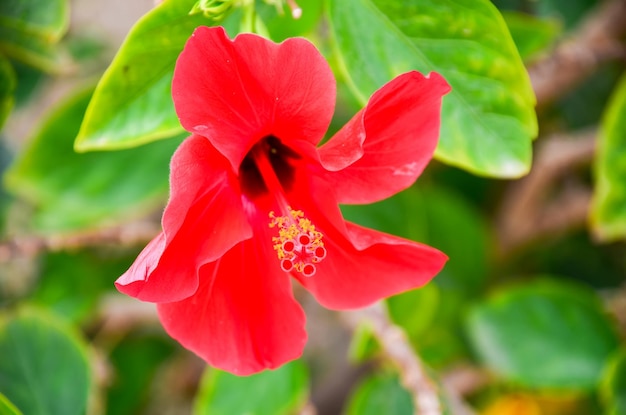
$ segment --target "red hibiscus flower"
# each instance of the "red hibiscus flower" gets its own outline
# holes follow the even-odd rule
[[[231,40],[221,28],[199,27],[190,38],[176,64],[172,89],[176,111],[184,127],[193,134],[179,146],[171,162],[171,195],[162,219],[163,232],[147,245],[131,268],[115,282],[119,291],[145,301],[158,303],[158,314],[167,333],[214,366],[241,375],[279,366],[301,355],[306,339],[304,313],[291,292],[291,276],[300,282],[326,308],[342,310],[366,306],[382,298],[424,285],[442,268],[447,256],[433,248],[345,222],[337,203],[369,203],[389,197],[412,184],[432,157],[437,141],[440,119],[441,98],[450,88],[440,75],[410,72],[397,77],[373,94],[368,104],[322,147],[315,147],[324,136],[334,111],[336,84],[328,64],[312,44],[303,38],[288,39],[279,45],[253,34],[242,34]]]

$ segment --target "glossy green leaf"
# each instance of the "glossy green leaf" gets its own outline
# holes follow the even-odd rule
[[[604,241],[622,239],[626,237],[626,117],[626,76],[623,76],[605,112],[598,137],[597,150],[594,162],[595,184],[590,217],[595,236]]]
[[[16,86],[16,80],[14,71],[9,61],[0,54],[0,130],[6,120],[14,105],[14,93]]]
[[[51,315],[38,311],[23,309],[15,315],[3,315],[0,324],[0,391],[25,415],[82,415],[86,413],[88,397],[92,388],[92,383],[85,343],[73,329]]]
[[[81,93],[56,108],[5,176],[6,187],[13,193],[33,203],[37,209],[33,222],[37,229],[45,231],[61,231],[102,226],[127,220],[142,215],[165,202],[168,189],[169,161],[181,138],[162,141],[133,149],[114,152],[97,152],[79,155],[73,151],[73,141],[91,94],[91,90]]]
[[[470,312],[468,322],[468,333],[478,356],[494,371],[506,379],[529,387],[576,390],[592,390],[599,384],[603,368],[609,356],[616,348],[618,341],[613,325],[604,311],[597,295],[590,289],[557,280],[540,279],[536,281],[503,289],[487,300],[475,306]]]
[[[358,385],[349,400],[345,411],[345,415],[378,415],[383,414],[406,415],[410,415],[414,414],[411,396],[398,382],[397,376],[390,374],[378,374],[367,378]]]
[[[427,0],[416,2],[377,0],[344,0],[340,1],[327,1],[331,32],[334,38],[338,57],[343,67],[343,73],[362,103],[378,88],[398,74],[414,69],[426,73],[433,71],[441,73],[452,86],[452,92],[445,97],[442,110],[442,127],[436,157],[447,163],[461,167],[477,174],[499,177],[517,177],[527,172],[531,162],[531,141],[537,134],[536,116],[534,110],[535,98],[525,69],[505,24],[497,9],[487,0],[469,0],[455,1]]]
[[[607,409],[607,415],[626,415],[626,349],[622,349],[614,355],[607,366],[600,390],[600,394]]]
[[[68,0],[46,0],[45,3],[40,0],[3,0],[0,3],[0,25],[10,29],[42,38],[43,40],[56,41],[60,39],[67,29],[69,21],[69,7]]]
[[[22,415],[22,412],[17,408],[1,393],[0,394],[0,415]]]
[[[194,415],[228,415],[235,414],[258,415],[288,415],[298,413],[306,403],[308,395],[308,371],[305,364],[297,360],[283,366],[276,370],[268,370],[251,376],[241,377],[214,369],[208,369],[203,377],[194,407]]]
[[[165,0],[136,23],[111,64],[101,79],[90,103],[76,141],[76,149],[80,151],[99,149],[115,149],[132,147],[152,141],[173,136],[183,131],[175,112],[171,96],[171,83],[175,62],[185,43],[197,26],[210,24],[211,20],[206,19],[202,14],[189,16],[189,12],[193,6],[195,0]]]
[[[525,61],[530,60],[550,47],[554,42],[562,30],[562,25],[560,21],[554,18],[539,18],[525,13],[517,12],[503,12],[502,14],[521,57]]]

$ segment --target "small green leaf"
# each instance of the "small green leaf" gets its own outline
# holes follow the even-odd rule
[[[298,413],[306,403],[308,395],[308,372],[306,366],[301,362],[296,360],[276,370],[268,370],[248,377],[240,377],[214,369],[208,369],[203,377],[194,407],[194,414],[227,415],[235,414],[258,415],[286,415]],[[244,392],[245,398],[241,399]]]
[[[169,161],[181,138],[166,140],[133,149],[114,152],[101,152],[78,154],[73,151],[73,141],[92,93],[88,90],[79,94],[55,109],[25,150],[10,168],[5,177],[6,187],[13,193],[33,203],[37,209],[34,219],[35,228],[45,231],[63,231],[108,225],[142,215],[165,202],[168,189],[168,179]]]
[[[598,386],[603,368],[609,356],[616,348],[618,341],[612,323],[605,314],[599,299],[591,289],[555,280],[543,279],[522,285],[505,288],[489,299],[475,306],[470,313],[467,326],[470,339],[478,355],[490,368],[510,381],[517,382],[529,387],[568,390],[591,390]]]
[[[562,31],[562,26],[561,21],[554,18],[539,18],[525,13],[508,11],[510,12],[502,12],[502,15],[511,33],[513,39],[521,56],[524,61],[530,60],[551,46],[558,36]]]
[[[610,241],[626,238],[626,119],[624,115],[626,111],[626,76],[623,76],[604,114],[598,137],[597,150],[594,162],[595,184],[590,217],[591,223],[595,236],[604,241]]]
[[[8,400],[4,394],[0,393],[0,415],[22,415],[22,412],[18,409]]]
[[[614,355],[607,366],[600,390],[600,395],[604,403],[608,410],[607,415],[626,415],[626,349],[622,349]]]
[[[194,4],[194,0],[165,0],[137,22],[99,83],[87,110],[83,123],[76,139],[76,149],[80,151],[99,149],[116,149],[133,147],[152,141],[173,136],[183,131],[175,112],[171,96],[171,84],[175,62],[185,43],[197,26],[212,22],[201,15],[188,15]]]
[[[399,384],[397,376],[390,374],[380,374],[368,377],[358,385],[350,398],[345,411],[345,415],[378,415],[383,414],[406,415],[411,415],[414,413],[411,395]]]
[[[66,31],[69,23],[69,5],[67,0],[48,0],[44,3],[39,0],[3,0],[0,3],[0,25],[22,33],[36,36],[50,42],[58,41]]]
[[[0,130],[6,120],[14,105],[14,93],[16,86],[16,80],[14,71],[9,61],[0,54]]]
[[[92,387],[92,383],[85,343],[73,329],[51,315],[30,309],[23,309],[15,315],[4,315],[0,324],[0,391],[25,415],[83,415],[86,411],[88,398]]]
[[[426,73],[433,71],[441,73],[452,86],[452,92],[444,98],[440,139],[436,157],[447,163],[461,167],[477,174],[498,177],[517,177],[527,173],[531,160],[531,140],[537,135],[537,124],[534,109],[535,100],[528,76],[502,17],[489,0],[470,0],[454,1],[426,0],[418,2],[409,2],[398,0],[345,0],[327,1],[331,30],[345,77],[362,103],[378,88],[398,74],[411,70],[417,70]]]

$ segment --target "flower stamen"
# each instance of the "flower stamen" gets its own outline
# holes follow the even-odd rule
[[[286,272],[294,270],[300,273],[306,277],[310,277],[314,275],[317,269],[316,264],[323,260],[326,256],[326,249],[322,240],[323,234],[315,229],[315,227],[301,210],[294,210],[287,206],[288,215],[278,216],[272,210],[269,214],[270,219],[269,228],[278,228],[278,236],[272,238],[273,247],[276,252],[281,265],[281,269]]]

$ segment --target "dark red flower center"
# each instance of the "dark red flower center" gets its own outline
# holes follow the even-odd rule
[[[247,155],[241,165],[239,175],[243,193],[258,206],[268,195],[276,209],[277,213],[273,210],[269,210],[269,227],[277,229],[279,235],[272,237],[273,247],[277,254],[282,270],[286,272],[296,271],[307,277],[313,276],[316,271],[316,264],[326,257],[326,249],[322,240],[323,236],[305,215],[303,211],[292,209],[287,200],[285,190],[290,191],[295,184],[295,165],[302,158],[299,154],[283,144],[276,137],[270,136],[265,138],[255,145]]]

